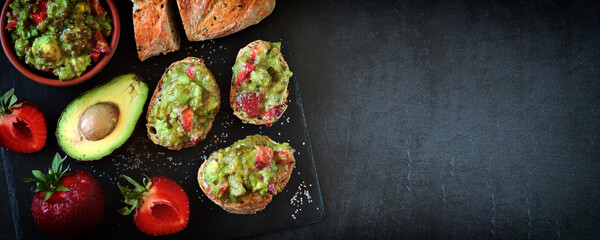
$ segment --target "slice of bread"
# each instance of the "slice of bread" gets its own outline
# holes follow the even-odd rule
[[[186,34],[189,41],[202,41],[222,37],[239,31],[249,26],[256,24],[266,17],[271,14],[275,7],[275,0],[176,0],[179,10]]]
[[[219,198],[209,193],[209,184],[204,177],[204,172],[207,165],[213,161],[218,161],[216,154],[211,154],[209,158],[200,166],[198,173],[198,182],[200,187],[209,199],[229,213],[238,214],[253,214],[264,209],[271,201],[274,195],[268,192],[263,195],[257,192],[248,192],[244,195],[241,198],[238,202],[232,202],[225,199]],[[283,190],[290,178],[295,164],[294,153],[294,149],[292,147],[288,153],[291,158],[290,162],[278,164],[279,169],[273,181],[276,188]],[[266,136],[262,136],[272,143],[278,144]]]
[[[151,141],[158,145],[160,145],[172,150],[179,150],[183,148],[194,146],[199,142],[204,140],[211,128],[216,115],[218,113],[220,106],[220,91],[214,77],[208,68],[204,65],[204,61],[198,58],[192,57],[188,57],[182,60],[172,63],[162,76],[156,88],[148,105],[147,118],[147,127],[148,135]],[[203,87],[202,97],[213,97],[212,99],[217,105],[206,115],[209,116],[208,121],[200,121],[198,117],[200,117],[197,112],[194,112],[194,118],[192,127],[199,129],[201,135],[185,135],[188,131],[183,131],[184,136],[190,137],[182,141],[181,143],[173,144],[169,142],[161,141],[167,136],[161,136],[161,132],[157,130],[156,122],[152,122],[152,114],[158,114],[157,118],[167,119],[166,122],[172,120],[169,113],[163,112],[159,109],[154,109],[160,107],[164,94],[175,95],[174,91],[168,90],[169,86],[165,85],[165,80],[170,72],[178,65],[185,65],[194,64],[199,67],[205,68],[210,77],[211,85],[215,86],[211,93],[209,92]],[[173,128],[181,128],[181,125],[173,126],[171,124],[169,134],[173,134]],[[196,82],[202,81],[203,77],[197,76],[199,80],[196,80]],[[199,122],[205,122],[205,126],[198,125]],[[174,105],[172,102],[166,105]],[[207,92],[213,96],[207,95]],[[182,133],[181,129],[178,130]]]
[[[289,90],[287,88],[289,82],[289,78],[283,80],[286,81],[286,88],[282,95],[282,102],[280,102],[280,114],[270,123],[268,119],[264,117],[262,113],[254,117],[250,117],[243,111],[241,106],[236,102],[236,98],[242,93],[237,85],[237,75],[235,70],[231,80],[230,99],[230,104],[234,114],[236,116],[244,123],[247,123],[257,125],[265,125],[269,128],[271,123],[276,122],[283,114],[287,108],[287,98],[289,94]],[[257,40],[252,42],[243,48],[239,50],[236,59],[236,63],[238,62],[244,53],[251,52],[254,47],[260,44],[267,43],[262,40]],[[281,54],[279,54],[279,61],[282,65],[282,67],[289,70],[289,66]]]
[[[135,39],[138,53],[138,57],[142,62],[150,57],[178,50],[180,47],[180,38],[175,21],[172,4],[167,0],[133,0],[133,19]]]

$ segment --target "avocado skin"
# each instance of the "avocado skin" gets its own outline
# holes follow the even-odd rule
[[[145,103],[147,99],[149,89],[140,76],[133,73],[116,76],[104,84],[91,89],[78,97],[70,103],[60,115],[57,125],[56,135],[59,145],[66,154],[82,163],[101,159],[111,154],[125,143],[131,136],[136,127],[137,122],[143,111]],[[83,138],[79,132],[78,127],[79,119],[81,115],[88,107],[101,102],[111,102],[118,106],[120,113],[118,122],[115,128],[109,135],[102,139],[95,141],[90,141]]]

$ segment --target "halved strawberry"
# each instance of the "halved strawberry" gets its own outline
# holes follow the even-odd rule
[[[40,151],[45,145],[47,137],[47,131],[45,118],[40,107],[35,103],[25,99],[18,99],[14,94],[13,88],[0,97],[0,145],[10,151],[21,153],[28,153]]]
[[[194,115],[193,111],[189,108],[187,108],[180,112],[180,113],[178,116],[178,120],[179,122],[182,126],[185,131],[190,131],[192,128],[193,123]]]
[[[250,117],[255,117],[259,115],[260,111],[260,99],[263,94],[261,91],[260,93],[254,92],[246,92],[242,94],[237,98],[237,103],[246,114]]]
[[[149,235],[166,235],[176,233],[182,230],[187,226],[189,218],[189,200],[185,192],[177,183],[166,177],[161,175],[157,175],[143,179],[143,185],[141,185],[134,180],[127,176],[121,175],[130,183],[135,186],[135,189],[131,189],[118,185],[121,192],[125,197],[124,202],[131,207],[124,207],[118,211],[123,215],[127,215],[134,211],[133,219],[136,226],[142,233]]]
[[[104,218],[105,208],[104,196],[99,182],[88,172],[81,170],[75,170],[69,171],[69,167],[63,169],[62,165],[66,157],[62,159],[58,153],[56,153],[47,175],[38,170],[31,171],[35,178],[25,178],[24,182],[36,184],[35,195],[33,199],[31,208],[33,217],[38,226],[50,235],[58,239],[70,239],[85,232],[92,230],[101,224]]]
[[[260,146],[255,146],[255,165],[257,170],[260,170],[271,165],[271,161],[273,158],[273,151],[270,147],[259,145]]]

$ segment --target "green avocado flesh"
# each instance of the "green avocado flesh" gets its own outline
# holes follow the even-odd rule
[[[277,176],[278,172],[284,165],[295,162],[293,157],[294,149],[287,143],[275,143],[260,135],[251,135],[242,140],[239,140],[230,146],[216,151],[211,154],[205,165],[203,178],[208,185],[207,189],[207,193],[223,200],[224,201],[238,203],[246,194],[254,192],[259,193],[262,195],[269,193],[274,195],[281,190],[274,185],[274,181]],[[258,159],[262,157],[262,161]]]
[[[141,114],[148,95],[148,86],[142,81],[140,77],[134,74],[125,74],[114,78],[106,84],[96,87],[83,94],[71,102],[62,113],[58,121],[56,135],[58,142],[64,151],[73,158],[82,161],[96,160],[108,155],[121,146],[131,135]]]

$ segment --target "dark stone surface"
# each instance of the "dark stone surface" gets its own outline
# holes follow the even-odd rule
[[[421,239],[600,239],[600,146],[599,115],[600,109],[600,4],[592,1],[547,1],[458,1],[451,3],[428,1],[315,1],[278,1],[277,10],[281,11],[289,42],[291,67],[299,83],[325,205],[325,218],[323,222],[255,237],[261,239],[385,238]],[[3,206],[0,238],[12,238],[9,213]],[[7,203],[6,195],[0,193],[0,201]]]

